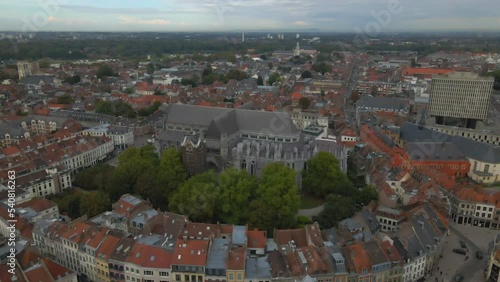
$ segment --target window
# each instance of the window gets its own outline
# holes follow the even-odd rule
[[[147,270],[148,271],[144,271],[144,275],[149,275],[149,276],[153,275],[153,271]]]
[[[168,276],[168,272],[162,271],[160,271],[159,274],[159,276],[165,277]]]
[[[230,273],[229,276],[229,280],[234,280],[234,276],[233,273]]]
[[[240,273],[237,274],[237,279],[240,280],[242,280],[242,274]]]

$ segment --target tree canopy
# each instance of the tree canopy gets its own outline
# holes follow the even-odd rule
[[[57,98],[57,103],[60,104],[69,104],[73,103],[73,99],[69,94],[65,94]]]
[[[195,175],[180,186],[178,191],[173,195],[169,204],[169,207],[171,211],[189,216],[190,219],[196,222],[213,222],[217,205],[218,192],[217,181],[217,176],[214,171],[209,171],[202,174]]]
[[[305,79],[308,78],[312,78],[312,75],[310,71],[307,70],[303,72],[302,71],[301,78]]]
[[[105,64],[104,64],[100,66],[96,74],[97,78],[102,79],[106,77],[108,77],[117,76],[117,75],[109,65]]]
[[[258,186],[258,182],[256,176],[251,176],[245,171],[232,168],[224,171],[220,176],[218,180],[218,185],[219,189],[218,196],[218,202],[217,206],[219,211],[218,216],[221,221],[228,224],[242,224],[247,222],[250,211],[249,203],[255,196],[256,190]]]
[[[308,109],[311,103],[310,99],[306,97],[301,97],[299,100],[299,105],[303,110]]]
[[[271,85],[272,85],[276,82],[282,81],[281,80],[281,78],[279,74],[275,72],[271,74],[270,75],[268,80],[268,84]]]
[[[323,62],[320,63],[316,64],[315,63],[312,67],[312,71],[313,70],[317,72],[322,74],[323,75],[328,72],[332,72],[332,68],[331,64]]]
[[[344,219],[351,217],[354,213],[356,209],[355,206],[355,202],[349,197],[338,195],[332,194],[327,197],[327,201],[322,212],[318,216],[313,218],[313,220],[318,222],[322,229],[336,227],[338,223]]]
[[[256,192],[256,199],[251,202],[250,207],[251,210],[249,220],[250,226],[271,232],[275,228],[290,228],[295,226],[296,215],[298,211],[300,200],[298,193],[298,188],[295,181],[295,171],[281,163],[270,163],[263,169],[259,186]]]
[[[324,198],[330,194],[338,194],[346,196],[353,195],[354,189],[347,176],[341,169],[338,160],[332,154],[325,152],[319,152],[309,160],[306,162],[306,168],[303,173],[303,188],[305,192],[317,197]]]

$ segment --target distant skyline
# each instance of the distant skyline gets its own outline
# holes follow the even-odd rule
[[[33,32],[44,31],[127,31],[135,32],[148,31],[200,31],[269,30],[315,30],[329,32],[355,32],[362,31],[374,34],[381,32],[422,31],[500,31],[500,0],[483,0],[479,1],[465,0],[309,0],[152,0],[145,1],[125,0],[16,0],[3,2],[0,14],[0,30]]]

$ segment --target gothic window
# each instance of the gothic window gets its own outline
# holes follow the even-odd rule
[[[241,164],[241,170],[246,170],[247,168],[246,160],[243,160]]]
[[[250,175],[254,175],[255,173],[255,161],[252,161],[251,166],[251,168]]]

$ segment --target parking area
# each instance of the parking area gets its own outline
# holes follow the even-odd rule
[[[426,281],[433,281],[446,282],[455,281],[456,274],[460,274],[464,276],[463,282],[482,282],[485,280],[484,275],[484,270],[487,262],[486,255],[489,243],[493,238],[496,231],[469,226],[455,225],[450,226],[450,235],[445,238],[445,243],[443,248],[442,257],[433,271],[433,275],[427,278]],[[452,249],[461,249],[460,241],[464,241],[466,253],[465,255],[454,253]],[[481,251],[484,255],[483,259],[476,258],[476,252]]]

